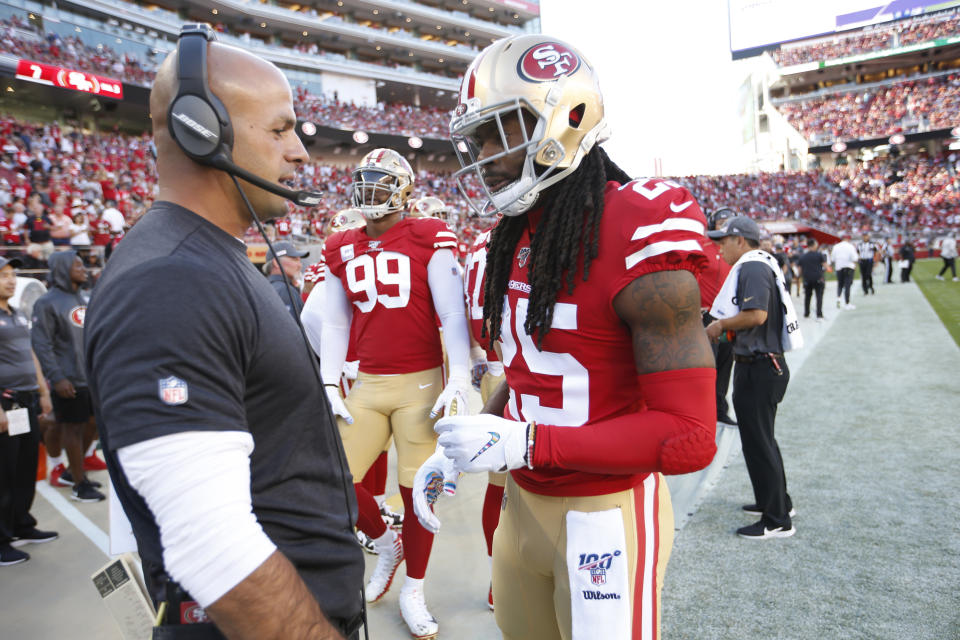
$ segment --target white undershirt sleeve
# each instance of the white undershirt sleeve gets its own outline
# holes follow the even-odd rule
[[[214,603],[258,568],[276,549],[253,514],[250,489],[250,455],[254,447],[252,436],[248,432],[238,431],[191,431],[162,436],[118,449],[118,458],[129,483],[142,496],[153,515],[160,530],[163,560],[166,572],[204,607]]]
[[[443,327],[443,337],[450,365],[450,377],[461,377],[469,380],[470,345],[469,334],[464,305],[463,292],[463,284],[458,262],[450,249],[440,249],[433,254],[427,266],[429,286],[435,309]]]
[[[340,280],[331,273],[329,267],[325,267],[323,308],[321,314],[322,327],[320,344],[321,372],[324,384],[339,384],[349,345],[349,337],[352,318],[352,307]]]
[[[322,316],[325,299],[325,280],[316,283],[305,303],[300,317],[309,341],[313,350],[317,356],[321,356]]]

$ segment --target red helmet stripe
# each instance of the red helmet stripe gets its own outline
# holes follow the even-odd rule
[[[475,67],[471,70],[467,88],[467,99],[475,97],[476,73],[476,69]]]

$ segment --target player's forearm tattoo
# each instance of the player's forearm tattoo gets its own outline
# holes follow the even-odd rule
[[[651,273],[638,278],[618,295],[615,304],[618,313],[631,327],[634,353],[638,373],[642,374],[679,369],[715,366],[713,355],[702,325],[700,310],[700,293],[695,277],[687,271],[664,271]]]

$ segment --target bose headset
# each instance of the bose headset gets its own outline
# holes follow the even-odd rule
[[[216,34],[207,23],[183,24],[178,40],[177,59],[178,89],[168,111],[168,129],[173,139],[187,156],[199,164],[216,168],[229,174],[249,211],[258,230],[268,246],[268,256],[275,255],[272,245],[257,215],[238,181],[237,177],[302,206],[317,205],[323,200],[320,193],[289,189],[258,176],[236,165],[232,159],[233,130],[229,114],[221,101],[210,91],[207,76],[207,43],[216,41]],[[352,531],[356,520],[350,506],[344,455],[338,455],[348,522],[348,530]],[[322,388],[323,382],[318,363],[308,339],[300,318],[295,317],[315,375]],[[368,633],[365,600],[361,591],[361,610],[365,636],[369,637]],[[284,271],[280,269],[292,307],[295,308],[291,285]],[[320,394],[329,412],[329,401],[325,393]],[[340,438],[334,421],[330,421],[335,437]]]

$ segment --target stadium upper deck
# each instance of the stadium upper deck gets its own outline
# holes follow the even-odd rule
[[[59,37],[80,39],[88,48],[110,48],[119,53],[137,57],[140,67],[151,68],[153,61],[172,49],[181,24],[192,20],[214,23],[224,42],[250,49],[280,66],[295,85],[307,86],[314,93],[337,93],[353,102],[365,104],[388,101],[449,107],[463,71],[479,50],[495,39],[538,28],[538,4],[497,0],[460,0],[454,4],[434,6],[401,0],[374,3],[367,0],[320,0],[308,6],[288,2],[266,3],[227,0],[215,3],[205,0],[164,0],[161,4],[106,0],[68,0],[53,8],[28,0],[4,0],[0,5],[0,18],[21,17],[24,29],[12,34],[22,39]],[[149,74],[143,77],[125,76],[124,81],[149,85]],[[375,90],[358,90],[361,83],[371,84]]]
[[[960,11],[954,9],[947,11],[906,19],[831,36],[785,44],[770,53],[777,66],[786,67],[814,62],[821,62],[877,52],[893,55],[899,49],[942,39],[952,38],[960,35]]]

